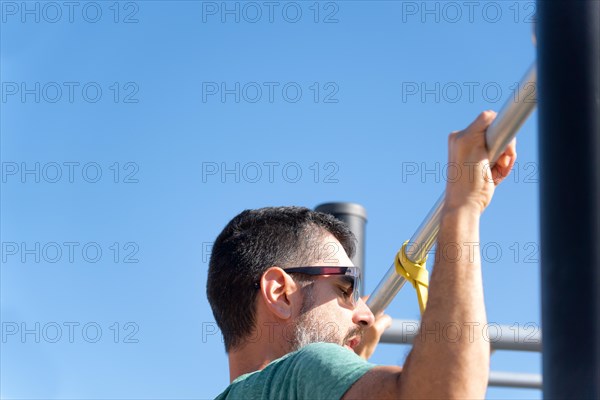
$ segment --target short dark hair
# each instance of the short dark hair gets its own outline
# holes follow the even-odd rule
[[[290,206],[291,207],[271,207],[244,211],[232,219],[218,236],[213,246],[209,266],[207,285],[207,296],[217,323],[223,335],[225,346],[227,352],[243,343],[245,337],[251,334],[255,323],[255,300],[258,293],[255,283],[259,282],[264,271],[273,266],[285,267],[307,265],[328,256],[335,256],[333,245],[323,245],[322,240],[328,232],[338,240],[349,257],[353,257],[355,250],[355,238],[346,224],[331,215],[311,210],[307,208]]]

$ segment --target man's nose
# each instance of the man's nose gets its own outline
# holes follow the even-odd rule
[[[354,311],[353,316],[353,323],[367,328],[373,325],[375,319],[373,314],[363,299],[360,299]]]

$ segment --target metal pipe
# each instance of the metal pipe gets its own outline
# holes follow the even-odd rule
[[[538,374],[505,372],[497,371],[490,371],[489,376],[488,386],[521,388],[542,389],[542,375]]]
[[[536,106],[537,92],[536,93],[537,71],[535,62],[521,80],[515,94],[504,105],[497,117],[486,132],[486,143],[492,165],[502,153],[506,146],[516,135],[519,129]],[[435,243],[439,229],[440,219],[444,203],[444,194],[442,194],[410,240],[407,249],[406,256],[414,262],[422,262]],[[405,279],[396,273],[394,263],[368,299],[367,304],[375,315],[385,309],[391,302],[405,283]],[[525,96],[521,96],[524,92]]]
[[[542,348],[542,336],[538,326],[525,324],[523,327],[518,327],[489,323],[484,331],[485,339],[489,341],[492,350],[507,350],[520,351],[541,352]],[[392,319],[392,325],[383,334],[380,340],[383,343],[394,344],[412,344],[417,336],[420,325],[419,321]],[[456,340],[457,335],[469,335],[469,327],[454,324],[446,329],[442,326],[430,335],[448,335],[451,340]]]

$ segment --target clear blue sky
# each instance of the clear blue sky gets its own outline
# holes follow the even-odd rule
[[[167,1],[51,3],[1,1],[1,228],[2,254],[1,281],[1,398],[203,399],[215,397],[228,383],[227,359],[205,295],[209,245],[231,218],[244,209],[278,205],[314,206],[329,201],[353,201],[367,208],[366,289],[370,293],[387,269],[401,243],[410,237],[444,188],[447,133],[464,128],[483,109],[499,109],[535,57],[530,17],[535,2],[403,2],[397,1],[281,2],[231,2]],[[489,320],[501,324],[540,327],[537,118],[535,113],[519,134],[517,173],[501,186],[482,220],[485,292]],[[540,373],[541,355],[498,351],[492,355],[492,370]],[[387,311],[395,318],[418,319],[416,295],[407,285]],[[371,361],[382,364],[402,364],[409,348],[382,344]],[[490,388],[488,398],[541,398],[540,391]]]

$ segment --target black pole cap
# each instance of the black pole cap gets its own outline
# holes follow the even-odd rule
[[[315,208],[315,211],[326,213],[334,215],[342,214],[346,214],[356,216],[361,218],[367,221],[367,213],[365,208],[361,205],[356,203],[344,202],[333,202],[331,203],[326,203],[319,205]]]

